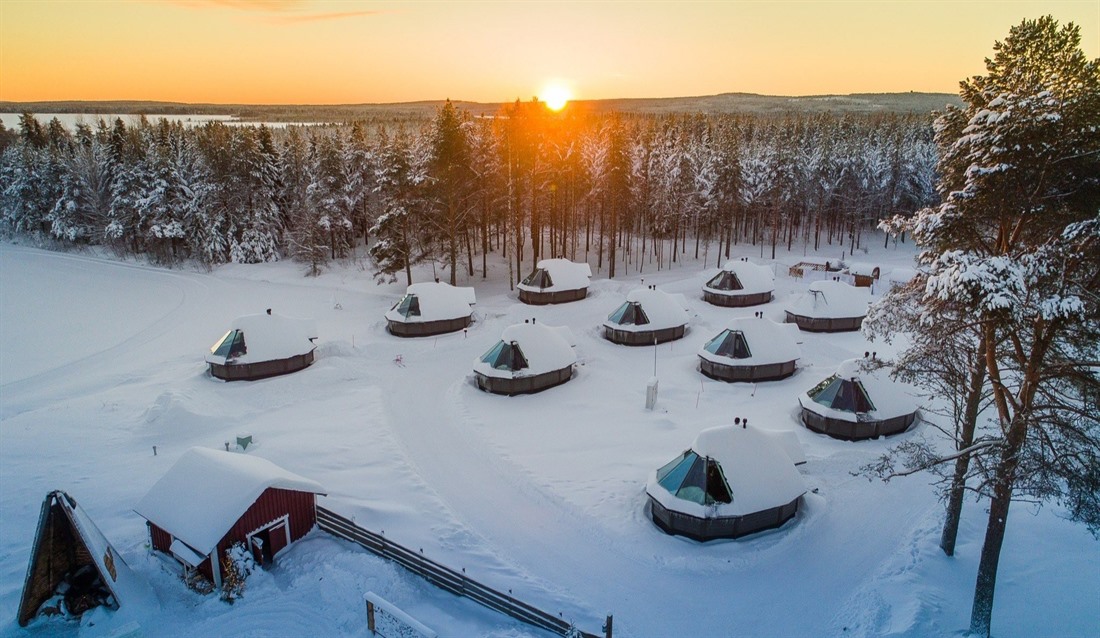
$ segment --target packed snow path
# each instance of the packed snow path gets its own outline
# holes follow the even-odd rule
[[[796,423],[797,395],[834,370],[838,362],[872,348],[858,335],[804,335],[799,373],[784,381],[756,385],[713,382],[697,372],[695,351],[731,318],[755,311],[709,307],[698,296],[705,273],[696,265],[644,276],[667,292],[685,294],[692,318],[686,338],[657,348],[658,410],[643,410],[645,381],[653,374],[654,349],[617,346],[601,339],[598,325],[638,282],[596,278],[586,301],[543,308],[524,307],[507,288],[503,272],[459,284],[478,286],[477,321],[467,333],[403,340],[385,333],[383,314],[403,293],[404,285],[376,286],[355,263],[309,279],[292,263],[223,267],[211,274],[166,270],[0,244],[0,614],[13,622],[39,505],[45,492],[59,487],[75,495],[132,566],[152,579],[162,607],[143,624],[149,635],[200,635],[201,628],[273,634],[294,630],[363,635],[361,592],[373,588],[437,630],[448,627],[465,634],[508,634],[530,630],[410,579],[347,544],[315,536],[294,549],[233,608],[186,592],[161,559],[147,554],[145,526],[130,508],[189,446],[219,447],[239,433],[252,433],[257,443],[249,450],[327,487],[326,506],[468,575],[595,632],[608,610],[615,614],[616,636],[738,633],[744,635],[922,635],[950,633],[965,626],[981,537],[982,507],[968,503],[957,558],[945,559],[936,548],[940,507],[923,477],[880,483],[850,474],[898,440],[845,443],[810,433]],[[781,529],[737,541],[700,543],[663,534],[646,518],[644,486],[648,474],[688,446],[700,429],[729,422],[735,416],[749,417],[757,426],[795,430],[810,460],[801,470],[812,489],[797,517]],[[1051,507],[1038,513],[1021,506],[1013,509],[995,615],[998,636],[1100,634],[1100,554],[1085,530],[1057,519]],[[318,363],[297,374],[251,383],[221,383],[208,377],[201,356],[235,316],[267,309],[319,321]],[[505,326],[533,317],[574,330],[580,362],[570,383],[532,396],[505,397],[479,392],[471,379],[472,361],[496,342]],[[780,278],[766,315],[777,320],[801,282]],[[904,264],[909,256],[890,252],[885,256]]]

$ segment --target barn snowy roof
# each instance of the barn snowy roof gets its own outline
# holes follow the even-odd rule
[[[801,357],[797,339],[799,335],[797,326],[793,324],[779,324],[769,319],[761,317],[743,317],[731,320],[726,328],[703,346],[698,352],[698,356],[713,362],[727,365],[754,366],[793,361]],[[736,356],[716,353],[711,350],[725,351],[719,349],[717,343],[713,349],[706,347],[724,335],[729,339],[735,338],[736,334],[726,335],[726,331],[740,334],[748,348],[748,357],[739,356],[745,352],[738,352]]]
[[[387,320],[399,322],[419,322],[436,321],[466,317],[472,313],[470,306],[475,303],[475,289],[471,287],[457,287],[441,282],[412,283],[407,289],[406,296],[413,295],[418,299],[419,315],[413,314],[406,315],[398,310],[396,306],[384,315]]]
[[[575,341],[569,327],[557,327],[533,323],[513,324],[504,329],[500,341],[507,344],[516,343],[527,363],[527,367],[516,371],[495,368],[480,357],[474,360],[474,370],[489,377],[510,378],[536,375],[565,368],[576,362],[576,357],[573,347]]]
[[[205,357],[206,363],[225,364],[245,364],[284,359],[308,353],[315,349],[315,345],[311,340],[317,337],[316,324],[311,320],[288,317],[276,314],[263,313],[239,317],[231,324],[229,332],[222,338],[218,340]],[[223,356],[214,353],[225,338],[230,336],[235,330],[243,333],[246,352],[235,357]]]
[[[787,504],[806,492],[805,484],[792,459],[775,438],[753,427],[729,425],[706,429],[699,433],[691,448],[696,455],[717,461],[726,480],[732,498],[730,503],[717,503],[707,506],[675,496],[657,482],[657,472],[652,473],[646,492],[668,509],[703,518],[709,516],[711,508],[717,516],[741,516]]]
[[[774,291],[774,274],[771,268],[744,260],[731,260],[724,265],[722,270],[734,274],[743,288],[732,290],[712,288],[705,284],[703,288],[711,292],[726,295],[751,295]]]
[[[263,458],[224,451],[195,447],[185,452],[134,508],[137,513],[183,542],[206,555],[213,551],[217,543],[253,503],[270,487],[324,495],[324,489],[319,483],[288,471]]]
[[[533,286],[520,283],[517,288],[534,292],[551,292],[565,290],[576,290],[588,287],[591,276],[591,269],[589,264],[572,262],[566,259],[556,258],[554,259],[541,260],[537,263],[536,270],[543,270],[551,277],[552,285],[545,287]]]
[[[684,307],[683,295],[671,295],[659,290],[647,288],[640,288],[629,291],[625,302],[639,304],[649,322],[644,324],[628,323],[617,323],[610,318],[604,321],[603,325],[619,330],[631,332],[650,331],[683,326],[688,323],[688,314]],[[617,310],[610,315],[616,315]]]
[[[914,413],[920,408],[916,398],[916,389],[909,385],[890,378],[891,368],[884,366],[876,366],[876,362],[860,359],[850,359],[842,362],[838,367],[836,373],[799,396],[799,402],[805,408],[824,417],[855,422],[859,419],[855,411],[832,407],[836,392],[823,393],[831,383],[846,381],[860,385],[871,405],[865,417],[880,421]]]
[[[807,292],[797,297],[787,309],[794,315],[815,318],[846,318],[866,316],[871,299],[869,288],[855,287],[841,281],[825,280],[811,283]]]

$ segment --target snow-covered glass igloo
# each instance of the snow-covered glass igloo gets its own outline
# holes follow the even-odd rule
[[[588,263],[577,263],[564,259],[546,259],[538,262],[535,270],[518,285],[520,301],[532,305],[539,305],[563,303],[584,299],[587,295],[587,290],[591,276],[591,269]]]
[[[827,280],[811,282],[807,292],[796,299],[786,310],[786,322],[796,324],[801,330],[813,332],[835,332],[859,330],[867,313],[871,298],[870,289],[854,287],[841,281]]]
[[[242,316],[235,320],[228,331],[211,348],[205,358],[212,376],[225,380],[254,380],[298,371],[313,364],[316,334],[316,328],[313,321],[272,314],[269,308],[266,313]]]
[[[683,535],[701,541],[719,538],[734,538],[780,526],[796,514],[801,496],[807,491],[802,477],[795,467],[795,461],[775,436],[744,424],[711,428],[701,431],[692,446],[653,473],[646,486],[651,516],[655,524],[667,533]]]
[[[683,338],[689,315],[677,297],[651,287],[636,289],[629,292],[626,301],[613,311],[603,323],[604,337],[610,341],[625,345],[652,345]]]
[[[773,298],[774,284],[774,274],[770,268],[752,263],[745,259],[727,262],[720,272],[703,285],[704,300],[715,305],[729,307],[740,307],[757,305],[770,302]]]
[[[801,420],[807,428],[839,439],[860,440],[904,432],[915,422],[919,408],[910,387],[890,379],[888,368],[876,366],[868,359],[851,359],[841,363],[836,372],[800,396]]]
[[[405,295],[385,315],[389,332],[399,337],[413,337],[437,335],[457,331],[469,326],[472,320],[472,306],[475,302],[475,290],[470,287],[455,287],[445,283],[435,282],[410,284]]]
[[[576,358],[573,348],[573,335],[567,327],[553,327],[533,322],[517,324],[505,328],[499,341],[483,355],[475,360],[473,367],[479,388],[492,393],[510,395],[538,392],[569,381]]]
[[[727,328],[708,341],[699,351],[700,371],[705,375],[717,380],[733,382],[738,381],[750,382],[782,379],[794,374],[796,361],[800,356],[799,346],[792,332],[794,327],[775,323],[769,319],[758,316],[735,319],[729,323]]]

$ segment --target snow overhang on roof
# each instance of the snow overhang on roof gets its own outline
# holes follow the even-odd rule
[[[866,316],[871,300],[871,294],[869,288],[855,287],[841,281],[825,280],[811,283],[807,292],[797,297],[787,310],[795,315],[814,318],[853,318]]]
[[[859,414],[865,415],[864,419],[883,421],[916,412],[919,408],[917,400],[917,390],[912,386],[890,378],[891,368],[865,359],[851,359],[842,362],[833,376],[856,381],[860,383],[874,407],[871,411]],[[821,416],[851,422],[859,421],[860,417],[855,412],[835,409],[817,402],[810,397],[811,388],[799,395],[798,399],[802,407]]]
[[[494,369],[479,358],[474,360],[473,367],[475,371],[490,377],[507,378],[536,375],[566,368],[576,362],[576,355],[573,349],[574,339],[569,327],[556,327],[534,323],[525,323],[511,325],[502,332],[501,341],[517,343],[529,367],[515,371]]]
[[[613,329],[634,332],[653,331],[683,326],[688,323],[688,314],[684,307],[683,295],[671,295],[659,290],[647,288],[640,288],[629,291],[626,302],[639,304],[648,319],[648,323],[639,325],[614,323],[609,319],[604,321],[603,325]]]
[[[784,505],[796,499],[806,492],[806,486],[790,457],[776,438],[750,426],[720,426],[701,431],[690,449],[698,455],[716,460],[720,466],[731,492],[732,502],[704,505],[676,497],[657,482],[655,470],[651,475],[646,489],[647,493],[668,509],[701,518],[715,516],[741,516]]]
[[[247,352],[231,359],[208,352],[205,358],[206,362],[224,365],[256,363],[288,358],[309,353],[316,347],[312,340],[317,338],[316,324],[312,320],[289,317],[276,314],[263,313],[239,317],[232,324],[229,330],[238,330],[243,332]]]
[[[213,551],[217,543],[249,507],[269,488],[276,488],[324,495],[324,489],[319,483],[288,471],[263,458],[225,451],[196,447],[189,450],[156,482],[134,509],[137,513],[205,556]]]
[[[475,296],[475,289],[471,287],[457,287],[441,282],[422,282],[408,286],[406,295],[416,295],[419,305],[420,314],[406,316],[394,309],[385,312],[385,318],[390,321],[405,323],[440,321],[470,316],[472,312],[471,306],[476,303]]]
[[[578,263],[559,258],[539,261],[536,268],[544,270],[550,275],[552,283],[550,287],[542,288],[518,284],[518,288],[532,292],[551,292],[567,290],[577,290],[589,287],[591,275],[591,266],[585,262]]]
[[[697,352],[700,357],[712,362],[725,365],[746,366],[754,366],[788,362],[799,359],[801,355],[797,340],[797,326],[793,324],[779,324],[766,318],[758,317],[736,318],[728,324],[727,329],[736,332],[741,332],[752,356],[745,358],[733,358],[714,354],[706,350],[705,345]]]
[[[703,289],[715,294],[732,296],[753,295],[774,291],[774,274],[771,268],[743,260],[735,260],[727,262],[721,270],[733,273],[741,284],[742,288],[738,290],[720,290],[708,287],[704,284]]]

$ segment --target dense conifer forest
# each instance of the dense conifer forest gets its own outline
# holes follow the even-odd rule
[[[597,113],[579,108],[554,113],[539,101],[509,104],[492,115],[475,114],[447,101],[429,118],[397,118],[339,125],[274,127],[211,122],[194,128],[172,121],[101,119],[69,130],[56,120],[42,122],[27,112],[16,129],[0,130],[0,223],[4,231],[61,248],[102,245],[122,255],[143,255],[155,263],[253,263],[292,257],[319,273],[328,262],[367,250],[380,278],[409,277],[410,266],[434,259],[450,276],[487,274],[487,255],[498,252],[508,260],[513,281],[538,259],[553,256],[592,261],[609,275],[665,266],[685,256],[716,264],[737,243],[760,245],[762,256],[835,244],[856,250],[879,220],[934,204],[936,153],[930,115],[809,113],[777,115]]]

